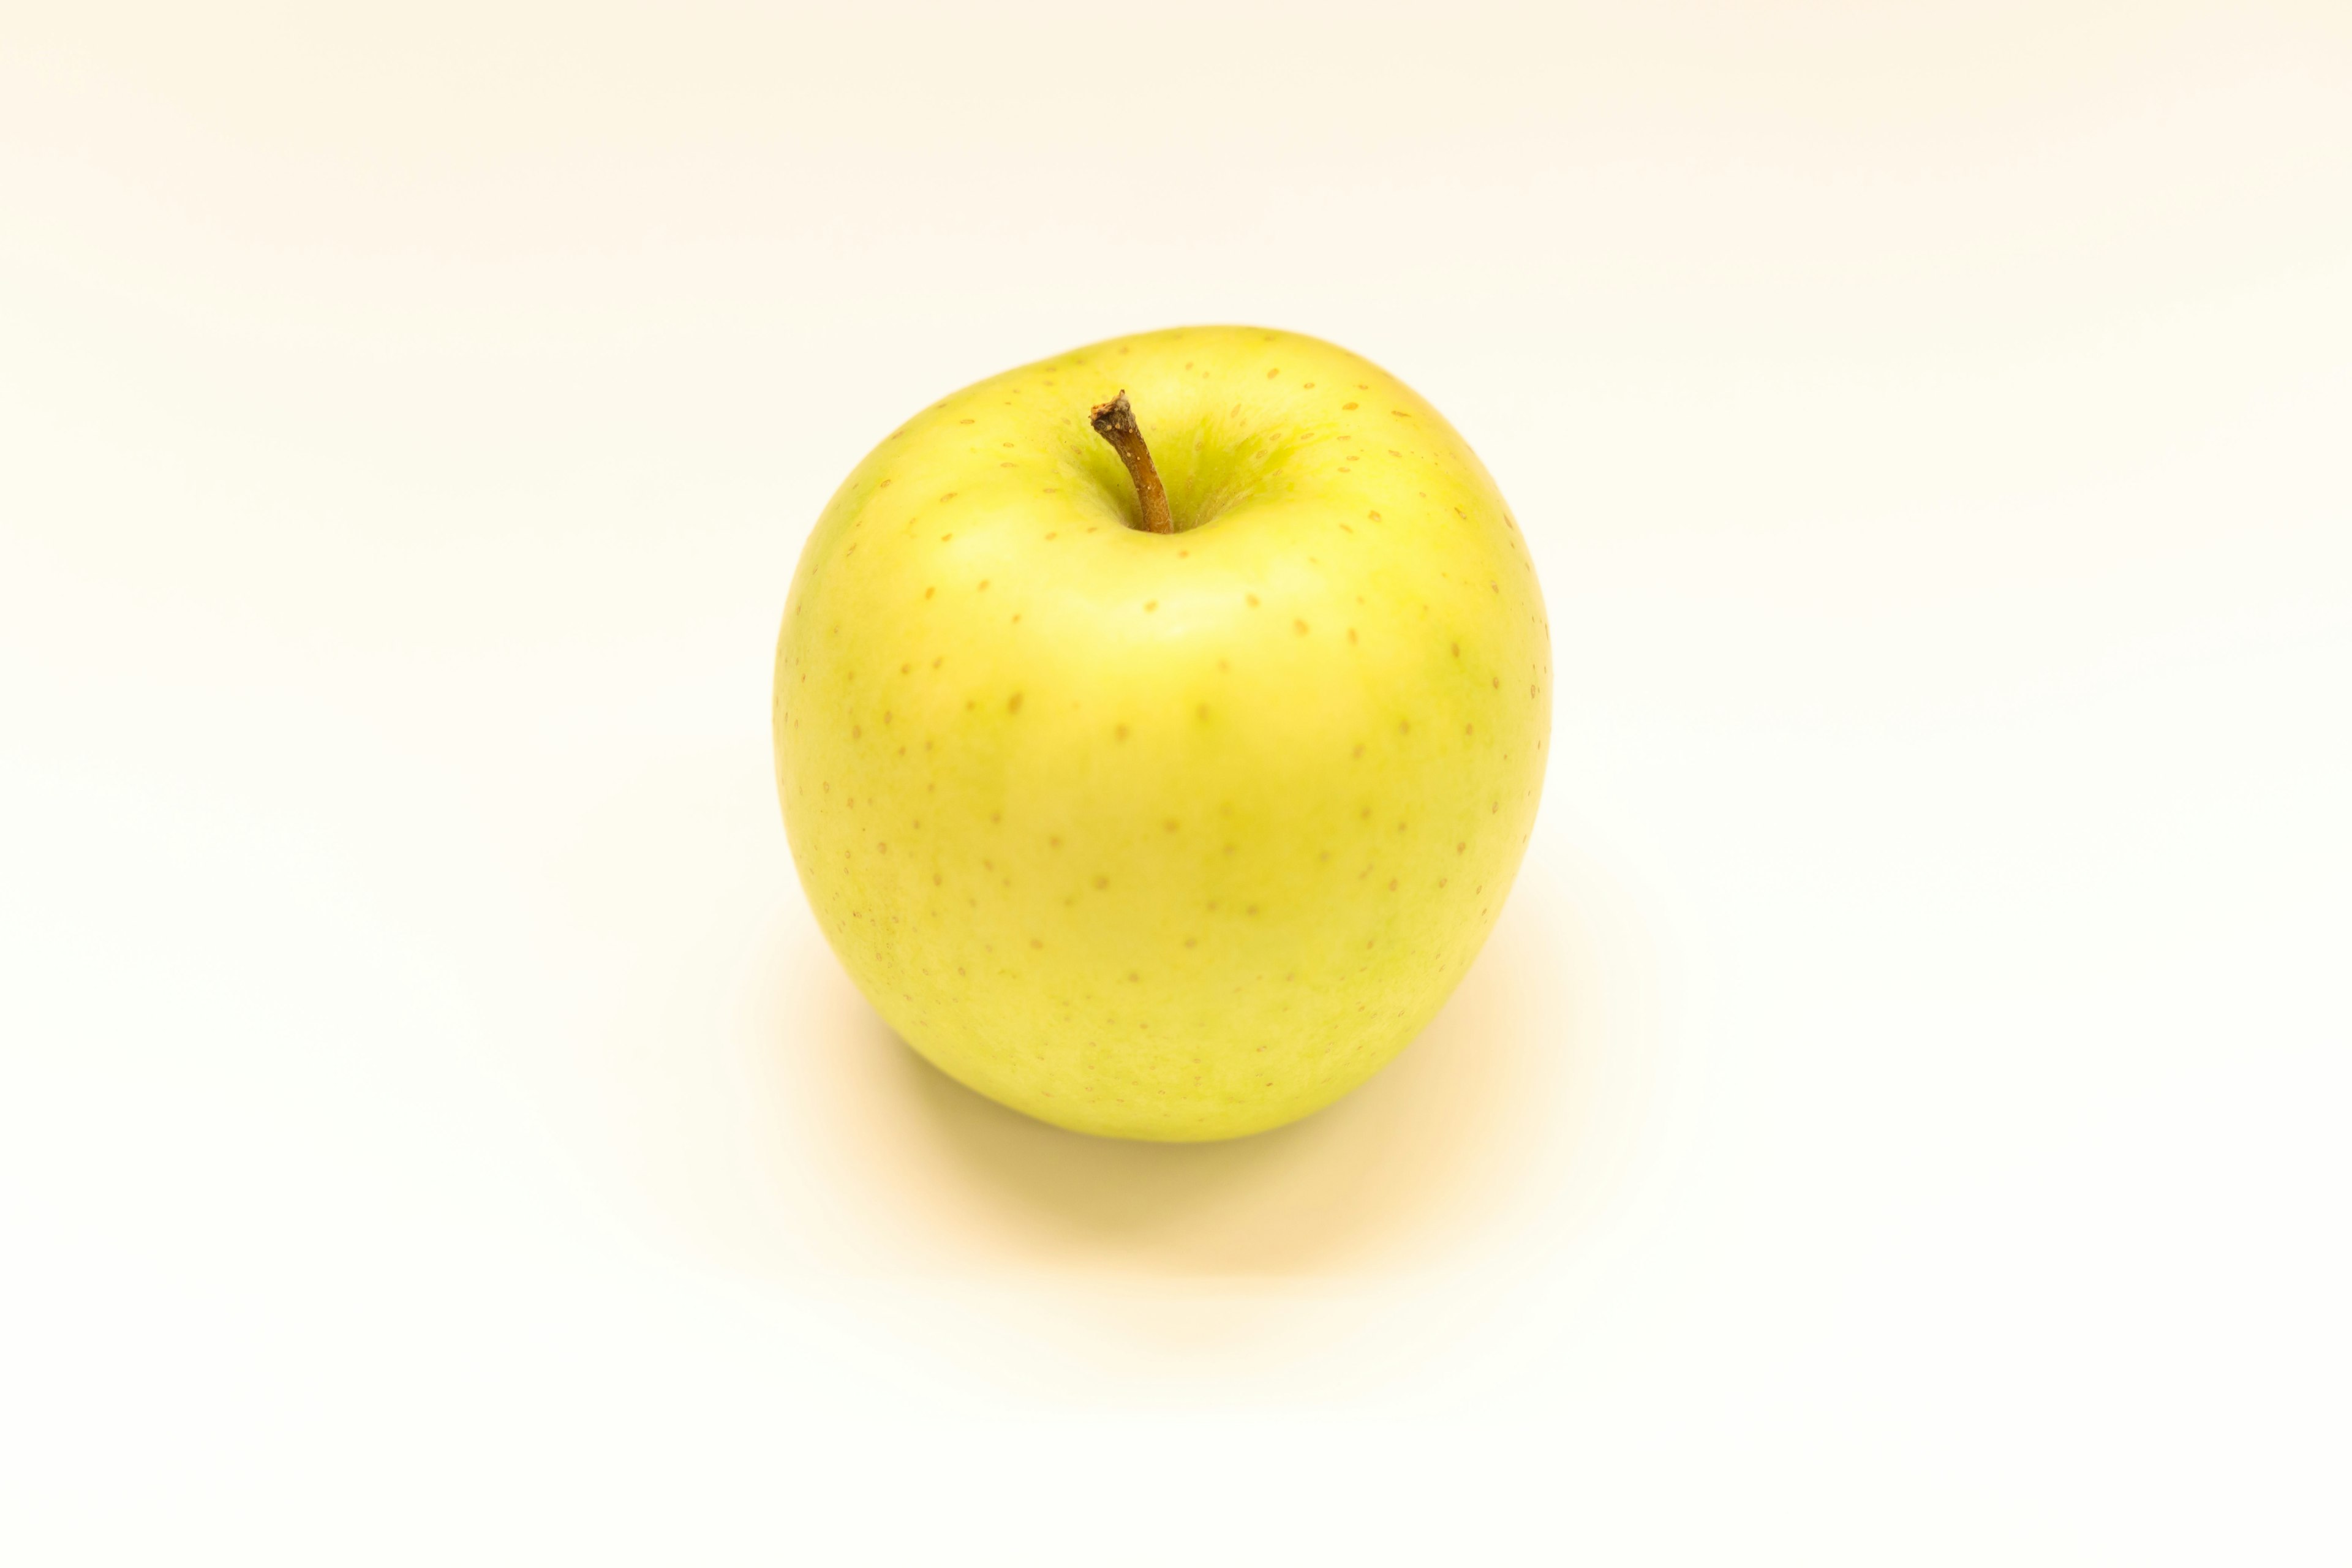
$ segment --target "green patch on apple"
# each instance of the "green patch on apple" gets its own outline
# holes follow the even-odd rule
[[[815,919],[857,986],[900,1037],[950,1077],[1022,1112],[1085,1133],[1167,1141],[1226,1139],[1284,1125],[1347,1094],[1407,1047],[1457,986],[1499,914],[1531,832],[1546,761],[1551,690],[1548,630],[1531,558],[1510,510],[1472,449],[1429,404],[1367,360],[1310,337],[1249,327],[1166,330],[1096,344],[988,379],[932,405],[883,441],[839,487],[807,542],[788,598],[777,658],[773,720],[778,783],[791,847]]]

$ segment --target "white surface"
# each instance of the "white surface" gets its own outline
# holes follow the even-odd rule
[[[2341,1562],[2346,1555],[2352,836],[2352,13],[2323,5],[1188,8],[1123,22],[1097,5],[798,18],[722,5],[9,6],[0,32],[0,1552],[8,1562],[838,1561]],[[764,728],[772,631],[803,531],[841,474],[908,409],[986,373],[1118,331],[1237,318],[1319,332],[1389,364],[1445,409],[1494,469],[1536,545],[1558,640],[1557,753],[1532,856],[1495,943],[1432,1036],[1355,1100],[1284,1135],[1189,1152],[1092,1144],[1016,1121],[911,1064],[846,987],[807,920],[774,814]]]

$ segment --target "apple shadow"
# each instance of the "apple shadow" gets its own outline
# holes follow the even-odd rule
[[[1299,1123],[1233,1142],[1170,1145],[1089,1138],[1036,1122],[966,1089],[928,1065],[887,1030],[836,963],[793,887],[767,781],[750,770],[689,757],[623,779],[580,825],[563,903],[595,1024],[548,1032],[542,1054],[517,1059],[537,1076],[551,1126],[650,1225],[649,1235],[755,1274],[793,1279],[928,1276],[988,1282],[1085,1278],[1185,1296],[1184,1285],[1339,1283],[1440,1268],[1559,1239],[1616,1182],[1644,1115],[1655,1056],[1654,958],[1633,901],[1608,874],[1539,832],[1503,917],[1455,995],[1412,1046],[1353,1094]]]
[[[962,1273],[1066,1272],[1130,1279],[1316,1279],[1430,1268],[1558,1215],[1583,1189],[1606,1179],[1607,1153],[1627,1124],[1625,1091],[1647,1077],[1639,934],[1617,892],[1588,867],[1546,879],[1532,864],[1478,962],[1424,1034],[1376,1078],[1326,1110],[1286,1128],[1218,1144],[1159,1144],[1088,1137],[1037,1122],[965,1089],[921,1059],[866,1005],[809,929],[775,988],[766,1079],[792,1106],[795,1163],[810,1159],[827,1195],[831,1234],[858,1263]]]

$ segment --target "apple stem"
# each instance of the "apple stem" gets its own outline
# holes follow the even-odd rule
[[[1163,486],[1123,389],[1110,401],[1091,409],[1090,426],[1110,445],[1123,461],[1132,479],[1140,504],[1143,531],[1160,534],[1172,534],[1175,531]]]

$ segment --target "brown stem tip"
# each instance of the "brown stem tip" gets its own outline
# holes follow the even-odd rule
[[[1091,409],[1090,425],[1116,451],[1130,474],[1140,504],[1143,531],[1171,535],[1175,531],[1162,484],[1123,389],[1112,400]]]

